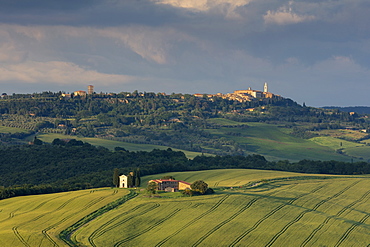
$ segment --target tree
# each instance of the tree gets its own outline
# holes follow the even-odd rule
[[[130,188],[134,187],[134,181],[135,183],[134,179],[133,172],[130,172],[127,176],[127,180],[128,188]]]
[[[148,193],[152,195],[156,193],[157,189],[157,184],[154,182],[149,182],[146,190],[147,190]]]
[[[119,187],[119,170],[116,168],[115,167],[113,174],[113,183],[115,187]]]
[[[55,138],[52,143],[52,145],[56,145],[65,146],[66,143],[58,138]]]
[[[175,180],[175,177],[171,176],[172,175],[168,175],[161,178],[163,180]]]
[[[196,192],[199,192],[201,194],[205,194],[208,188],[208,184],[206,183],[202,180],[198,180],[196,181],[190,185],[191,189]]]
[[[140,172],[140,168],[137,168],[136,172],[135,173],[135,186],[138,187],[139,187],[141,183]]]
[[[44,143],[42,141],[35,136],[34,139],[33,144],[36,145],[41,145]]]

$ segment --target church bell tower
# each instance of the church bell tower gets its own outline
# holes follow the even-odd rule
[[[264,84],[264,92],[267,93],[268,91],[268,85],[266,81]]]

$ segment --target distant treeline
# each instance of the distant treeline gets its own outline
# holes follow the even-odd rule
[[[364,106],[356,106],[344,107],[330,106],[322,107],[322,108],[327,109],[336,109],[345,112],[355,112],[359,114],[370,114],[370,107]]]
[[[56,140],[53,145],[28,145],[7,147],[0,150],[0,186],[0,199],[22,195],[47,193],[107,186],[113,186],[113,169],[118,168],[120,172],[125,174],[139,167],[142,176],[157,173],[232,168],[247,168],[321,174],[340,174],[344,175],[363,174],[370,174],[370,163],[364,162],[349,163],[336,161],[322,161],[304,160],[294,163],[287,161],[269,162],[261,155],[235,156],[198,156],[191,160],[187,159],[184,153],[179,151],[155,149],[149,152],[141,151],[131,152],[119,147],[114,152],[102,147],[96,147],[86,143],[72,141],[73,145],[64,145]]]

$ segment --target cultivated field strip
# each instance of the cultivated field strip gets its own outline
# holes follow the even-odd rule
[[[359,180],[351,184],[332,196],[329,197],[321,201],[315,205],[312,209],[308,209],[302,212],[295,218],[283,227],[266,245],[267,247],[272,246],[279,237],[283,234],[294,224],[300,220],[303,216],[309,212],[311,212],[315,211],[321,206],[331,200],[338,197],[348,190],[353,187],[361,181]]]
[[[60,246],[49,236],[50,235],[46,232],[70,219],[75,215],[72,214],[70,214],[68,215],[57,222],[47,227],[42,230],[42,233],[48,241],[49,240],[53,245],[54,246]],[[84,207],[79,210],[78,213],[83,212],[96,204],[100,202],[108,197],[112,196],[108,194],[108,195],[101,197],[96,198],[87,203]],[[113,194],[117,193],[115,189],[113,193]],[[54,211],[53,213],[55,213]]]
[[[23,205],[15,209],[10,212],[8,218],[6,218],[2,220],[0,220],[0,223],[2,223],[16,216],[18,217],[19,216],[39,209],[45,205],[46,204],[54,200],[59,199],[56,197],[45,200],[41,200],[41,202],[40,203],[35,205],[35,207],[31,208],[33,207],[29,208],[30,203],[32,206],[33,202],[34,201],[32,201],[28,203],[26,202],[30,200],[26,200],[22,202]],[[25,208],[26,206],[27,210],[25,210],[20,213],[15,214],[17,212],[24,208]],[[70,193],[66,194],[62,196],[68,196],[69,194]]]
[[[235,213],[232,215],[227,219],[223,221],[214,227],[201,237],[192,245],[194,247],[199,245],[200,244],[207,238],[218,230],[220,230],[222,227],[223,226],[227,224],[244,212],[249,208],[256,202],[261,199],[263,198],[261,197],[255,197],[246,204]],[[266,195],[267,196],[273,195],[273,194],[277,192],[273,192]]]
[[[197,246],[201,244],[204,240],[214,233],[219,230],[225,225],[229,223],[243,213],[259,200],[264,199],[278,193],[284,191],[282,190],[287,190],[291,189],[297,185],[292,185],[280,190],[276,190],[267,194],[262,197],[256,197],[251,200],[243,206],[237,211],[228,218],[217,225],[210,230],[198,239],[192,246]],[[320,186],[319,186],[310,192],[312,193],[326,186],[327,185],[322,185]]]
[[[22,226],[23,226],[27,224],[36,222],[47,215],[52,214],[63,209],[65,207],[70,203],[78,198],[86,196],[88,194],[83,195],[83,194],[71,198],[67,200],[63,203],[57,208],[53,211],[49,211],[45,213],[41,214],[34,218],[16,226],[12,226],[14,227],[12,228],[14,233],[19,240],[23,239],[20,234],[18,229]],[[53,246],[54,245],[56,244],[54,240],[53,240],[48,236],[47,235],[47,239],[52,242]],[[46,236],[46,233],[42,231],[43,236]],[[22,243],[24,242],[22,241],[21,241]],[[72,215],[71,216],[72,218]]]
[[[159,226],[172,217],[181,211],[181,209],[175,209],[174,211],[170,212],[167,216],[163,218],[146,228],[141,231],[131,235],[128,237],[116,243],[114,246],[115,247],[121,246],[121,245],[138,237],[143,234],[148,232],[153,229]]]
[[[12,230],[18,240],[25,246],[30,247],[30,246],[19,233],[17,228],[15,227],[13,227]]]
[[[309,192],[305,193],[303,193],[293,198],[289,201],[287,203],[281,204],[276,207],[267,214],[258,220],[253,226],[242,233],[242,234],[235,238],[235,240],[231,242],[229,246],[234,246],[236,245],[244,238],[259,227],[262,223],[273,215],[280,210],[285,207],[292,204],[297,200],[307,195],[312,194],[318,191],[327,186],[327,184],[322,185],[318,186]]]
[[[149,206],[147,205],[139,205],[129,211],[131,212],[125,212],[120,215],[119,214],[119,218],[123,218],[122,217],[127,215],[127,217],[120,221],[116,223],[112,224],[115,221],[117,221],[117,218],[112,219],[99,227],[91,234],[88,238],[89,243],[93,246],[97,246],[94,242],[95,239],[103,235],[107,232],[122,225],[127,222],[134,219],[135,217],[142,216],[151,211],[161,206],[157,203],[153,204],[155,205],[149,205],[151,206],[142,210],[141,209],[145,206]]]
[[[362,224],[370,217],[370,214],[366,214],[360,221],[355,223],[351,225],[341,237],[335,245],[335,247],[337,247],[341,245],[355,229],[356,228]],[[370,243],[370,240],[369,241]]]
[[[303,247],[307,245],[313,238],[323,227],[324,226],[328,224],[330,220],[341,216],[345,211],[349,210],[357,204],[364,201],[366,198],[366,200],[370,199],[368,197],[370,194],[370,190],[366,192],[359,198],[360,199],[354,201],[346,206],[343,207],[337,214],[332,216],[328,216],[319,226],[312,231],[308,237],[304,240],[300,246]]]
[[[58,234],[62,229],[80,218],[104,205],[104,202],[108,203],[123,194],[128,194],[125,190],[116,191],[109,189],[98,189],[93,193],[89,190],[30,196],[24,197],[24,203],[22,197],[18,197],[2,200],[0,203],[5,202],[3,206],[3,213],[9,212],[14,206],[18,206],[16,210],[10,212],[16,216],[3,220],[0,226],[0,246],[12,247],[21,246],[65,246],[65,244],[58,239]],[[12,235],[8,234],[10,231]]]
[[[228,199],[230,195],[227,194],[227,195],[222,196],[221,199],[208,210],[203,213],[197,217],[193,219],[187,223],[178,230],[172,234],[168,236],[154,246],[158,247],[161,246],[172,238],[180,233],[185,229],[203,218],[204,217],[216,211],[219,206],[227,199]]]
[[[141,208],[148,205],[141,204],[133,208],[128,211],[122,213],[109,220],[97,228],[89,235],[88,239],[89,243],[93,246],[95,246],[94,241],[94,239],[101,236],[108,231],[116,227],[117,227],[125,222],[125,220],[119,221],[118,223],[114,223],[114,225],[110,226],[113,222],[118,221],[121,217],[125,216],[130,213],[134,213],[135,212]]]

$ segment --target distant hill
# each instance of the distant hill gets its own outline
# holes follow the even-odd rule
[[[344,107],[330,106],[326,106],[321,108],[328,109],[337,109],[344,112],[355,112],[359,114],[370,114],[370,107],[364,106],[354,106]]]

